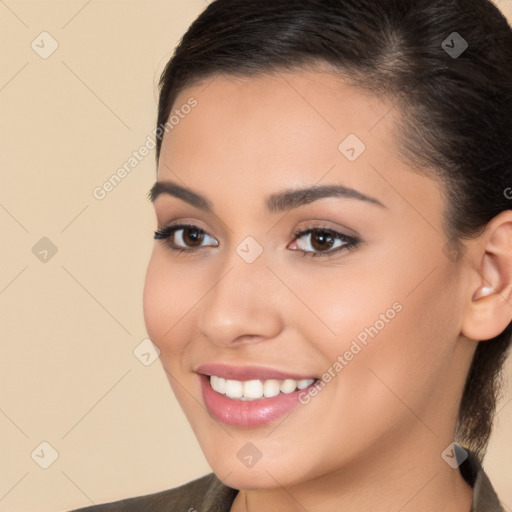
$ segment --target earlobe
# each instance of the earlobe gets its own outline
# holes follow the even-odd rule
[[[473,245],[473,260],[480,263],[471,271],[477,273],[476,277],[477,287],[473,288],[471,297],[462,326],[462,334],[471,339],[482,341],[492,339],[501,333],[512,320],[512,210],[506,210],[495,217],[480,236],[482,243]]]

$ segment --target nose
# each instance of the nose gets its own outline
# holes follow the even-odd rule
[[[279,334],[283,326],[282,307],[279,307],[280,295],[279,286],[283,286],[266,265],[263,257],[250,264],[244,261],[235,254],[215,277],[214,282],[199,306],[201,310],[198,316],[199,328],[200,332],[213,344],[224,347],[256,342],[275,337]]]

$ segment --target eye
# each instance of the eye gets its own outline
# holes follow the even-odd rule
[[[360,245],[360,240],[352,236],[346,235],[327,227],[320,225],[301,230],[295,231],[291,250],[299,250],[305,256],[317,257],[318,256],[328,257],[343,250],[349,251]],[[190,224],[180,224],[174,225],[166,226],[154,232],[154,238],[162,240],[169,249],[178,253],[187,252],[194,252],[202,247],[212,246],[217,247],[219,244],[214,238],[208,235],[205,231],[194,225]],[[297,243],[301,239],[308,240],[305,242]]]
[[[181,224],[177,225],[166,226],[154,232],[154,238],[163,240],[166,246],[173,251],[182,252],[193,251],[199,247],[204,247],[203,242],[209,239],[214,242],[206,245],[219,246],[218,242],[212,237],[211,237],[203,230],[191,224]]]
[[[360,240],[352,236],[346,235],[324,226],[315,226],[302,230],[294,232],[295,237],[292,245],[299,247],[291,250],[299,250],[310,257],[324,256],[328,257],[342,250],[351,250],[359,245]],[[301,238],[306,240],[306,242],[297,243]]]

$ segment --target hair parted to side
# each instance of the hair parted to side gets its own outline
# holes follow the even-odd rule
[[[299,70],[325,64],[348,83],[391,101],[400,113],[396,128],[397,145],[405,162],[420,173],[440,178],[445,185],[444,230],[450,246],[461,256],[462,240],[477,236],[490,220],[504,210],[512,209],[512,202],[504,192],[512,183],[512,29],[498,8],[490,0],[215,0],[190,26],[161,75],[157,127],[167,122],[177,96],[184,88],[220,74],[245,77],[285,70]],[[467,378],[460,406],[456,440],[482,459],[487,448],[500,389],[501,373],[512,340],[512,321],[503,332],[491,340],[479,343]],[[468,48],[455,59],[441,45],[455,31],[468,43]],[[164,132],[157,133],[156,159],[158,164]]]

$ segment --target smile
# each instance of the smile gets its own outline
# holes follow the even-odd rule
[[[302,380],[289,379],[279,380],[275,379],[242,381],[227,379],[213,375],[210,378],[210,385],[216,392],[225,395],[231,399],[246,400],[253,400],[260,399],[264,397],[269,398],[277,396],[281,393],[288,394],[298,390],[304,389],[313,383],[315,379],[300,379]]]
[[[231,426],[249,428],[267,424],[290,412],[299,404],[299,395],[316,383],[319,379],[273,379],[259,380],[255,379],[243,381],[223,378],[213,375],[198,374],[203,398],[207,410],[211,417],[218,421]]]

